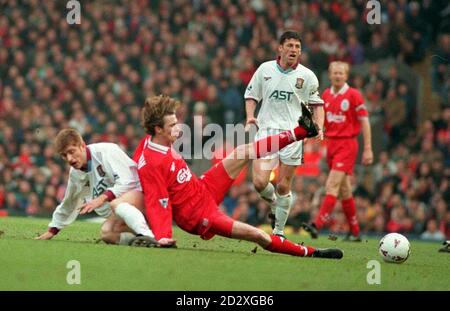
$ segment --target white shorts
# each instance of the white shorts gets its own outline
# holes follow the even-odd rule
[[[274,159],[278,157],[283,164],[293,166],[297,166],[303,163],[303,141],[299,141],[291,144],[285,147],[279,151],[271,155],[261,158],[267,160]],[[255,141],[272,135],[276,135],[286,130],[272,129],[259,129],[255,136]]]

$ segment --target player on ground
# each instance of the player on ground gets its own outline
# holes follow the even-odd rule
[[[355,209],[355,205],[352,193],[351,178],[358,151],[357,136],[362,128],[364,147],[362,157],[362,164],[369,165],[373,162],[373,155],[371,141],[371,130],[366,107],[362,96],[359,91],[351,87],[346,83],[349,72],[349,64],[337,61],[329,64],[329,76],[332,87],[325,90],[322,97],[325,103],[324,109],[326,114],[325,123],[325,136],[328,140],[327,161],[331,170],[326,183],[326,194],[318,215],[312,224],[303,224],[304,229],[308,231],[313,238],[317,238],[319,230],[329,222],[331,213],[339,196],[341,200],[343,209],[350,227],[350,232],[346,239],[352,241],[361,241],[359,235],[360,231]]]
[[[199,178],[192,174],[183,158],[173,150],[172,145],[179,136],[175,112],[178,106],[179,102],[167,96],[160,95],[147,98],[142,113],[142,125],[151,138],[145,138],[146,143],[139,145],[144,147],[138,162],[138,172],[144,192],[147,218],[157,240],[165,238],[172,239],[172,218],[181,229],[193,234],[199,235],[206,240],[210,239],[216,234],[226,237],[251,241],[255,242],[268,251],[288,254],[296,256],[331,258],[340,259],[344,255],[340,249],[330,249],[320,250],[294,243],[276,235],[270,235],[259,229],[244,223],[234,220],[223,213],[218,206],[236,178],[251,157],[260,157],[265,156],[303,138],[317,135],[317,130],[308,111],[304,111],[298,122],[299,126],[293,130],[270,136],[250,144],[239,146],[222,161],[214,166]]]
[[[261,139],[268,136],[277,134],[295,127],[298,117],[302,112],[302,103],[312,107],[315,121],[319,128],[318,138],[322,140],[322,131],[324,115],[322,106],[323,102],[319,95],[319,84],[316,75],[309,69],[299,63],[301,52],[301,41],[300,36],[297,32],[287,31],[280,37],[278,49],[279,54],[278,59],[262,63],[253,76],[245,92],[246,118],[246,131],[253,123],[259,128],[254,140]],[[272,221],[273,233],[284,237],[284,229],[289,213],[291,205],[291,184],[297,166],[303,163],[303,141],[298,141],[269,156],[253,161],[253,183],[262,198],[269,203],[271,210],[269,216]],[[278,181],[275,189],[270,180],[271,170],[280,161]],[[256,120],[255,115],[256,105],[261,101],[261,107]]]
[[[64,129],[57,134],[55,141],[55,146],[57,151],[65,161],[71,166],[65,195],[63,200],[54,211],[48,231],[35,239],[49,240],[63,228],[73,223],[79,214],[84,214],[94,210],[98,215],[107,218],[101,228],[101,239],[107,243],[129,245],[133,240],[135,244],[139,244],[141,238],[152,239],[157,244],[142,212],[144,204],[142,191],[138,176],[136,163],[131,160],[120,147],[112,143],[99,143],[86,145],[78,132],[73,129]],[[139,235],[136,239],[134,234]]]

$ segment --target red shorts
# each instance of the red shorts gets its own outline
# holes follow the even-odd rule
[[[216,210],[210,211],[209,215],[204,215],[202,221],[197,228],[197,234],[204,240],[208,240],[212,238],[216,235],[227,237],[231,237],[234,220],[223,212],[216,205]]]
[[[225,196],[228,192],[234,181],[228,174],[225,169],[222,162],[219,162],[212,167],[200,177],[200,180],[211,195],[216,203],[219,204],[223,202]]]
[[[330,168],[332,170],[342,171],[349,175],[353,175],[353,169],[356,161],[358,150],[358,143],[356,138],[329,138],[327,142],[328,143],[327,152],[327,161]]]
[[[224,167],[222,162],[219,162],[207,171],[200,179],[208,193],[211,197],[213,202],[204,207],[205,210],[202,216],[201,222],[197,225],[196,232],[200,235],[202,239],[207,240],[211,239],[215,234],[227,237],[231,237],[231,233],[234,220],[219,209],[218,205],[222,202],[234,181],[234,179],[230,178]]]

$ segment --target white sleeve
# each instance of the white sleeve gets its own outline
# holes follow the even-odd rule
[[[315,74],[313,73],[312,72],[308,89],[309,95],[308,100],[308,104],[315,105],[321,105],[324,103],[319,93],[319,83],[317,78]]]
[[[65,193],[65,195],[61,203],[58,205],[53,213],[52,220],[49,225],[49,227],[55,227],[61,229],[69,225],[74,222],[77,217],[80,209],[76,208],[82,204],[83,193],[86,191],[89,191],[89,188],[81,184],[73,174],[71,169],[69,176],[68,184]]]
[[[247,87],[244,95],[244,99],[253,99],[257,101],[258,102],[260,102],[262,98],[262,89],[261,76],[262,72],[261,67],[260,65],[258,68],[252,77],[252,78]]]
[[[114,180],[114,185],[106,190],[111,191],[115,197],[119,197],[123,194],[132,190],[141,189],[137,170],[137,166],[135,162],[130,159],[127,155],[119,146],[115,146],[112,150],[108,150],[104,155],[104,164],[108,171],[112,172]]]

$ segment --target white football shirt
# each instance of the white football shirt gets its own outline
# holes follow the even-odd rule
[[[297,120],[301,114],[301,102],[311,105],[322,105],[323,101],[319,94],[319,85],[317,77],[311,70],[300,64],[295,67],[284,71],[275,60],[265,62],[258,67],[249,84],[244,95],[245,99],[253,99],[258,102],[262,101],[260,109],[257,118],[259,129],[271,129],[290,130],[298,126]]]
[[[64,198],[60,204],[56,207],[49,227],[55,227],[60,229],[74,222],[79,213],[81,205],[97,197],[106,192],[112,193],[114,197],[119,197],[123,194],[129,191],[134,190],[142,191],[138,176],[137,166],[118,145],[111,143],[97,143],[86,146],[91,157],[88,156],[88,167],[87,171],[78,170],[71,167],[70,169],[68,183]],[[112,214],[108,203],[105,203],[102,207],[95,209],[95,212],[102,217],[108,217]]]

